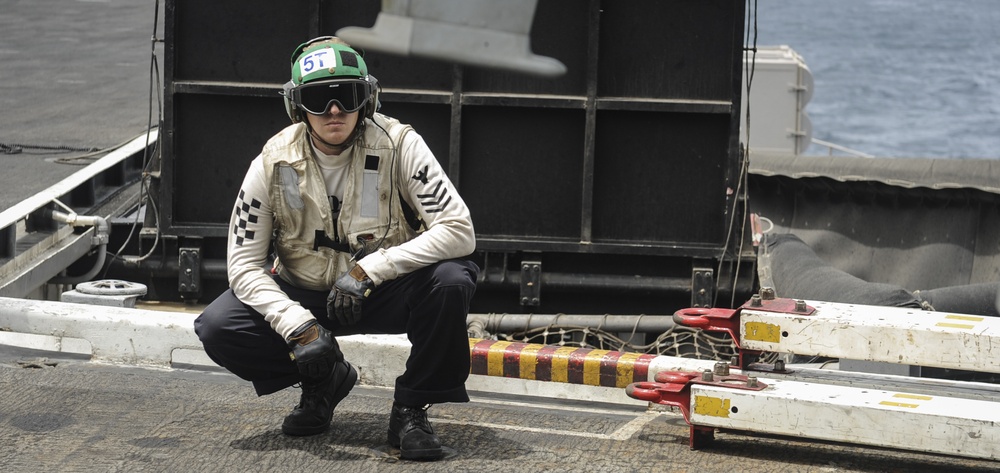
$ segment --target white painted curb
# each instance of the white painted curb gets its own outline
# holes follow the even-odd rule
[[[0,343],[48,351],[91,355],[93,361],[131,365],[169,368],[174,365],[215,366],[205,353],[193,329],[195,314],[50,301],[29,300],[0,297]],[[403,372],[411,345],[404,335],[355,335],[337,338],[346,358],[358,369],[361,384],[392,388],[396,378]],[[466,388],[473,391],[641,406],[648,404],[628,397],[622,389],[520,379],[471,375]],[[670,357],[658,357],[649,369],[681,369],[700,370],[710,368],[714,362]]]

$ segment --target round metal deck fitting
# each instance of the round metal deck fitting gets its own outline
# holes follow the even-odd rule
[[[82,294],[95,295],[118,296],[141,296],[147,294],[147,288],[144,284],[126,281],[109,279],[103,280],[92,281],[76,284],[75,289]]]

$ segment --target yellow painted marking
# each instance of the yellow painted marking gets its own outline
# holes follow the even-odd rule
[[[948,328],[965,329],[970,330],[974,328],[974,325],[968,324],[960,324],[940,322],[934,325],[938,327]]]
[[[903,403],[888,401],[881,401],[880,404],[888,406],[908,408],[916,408],[920,406],[917,404]]]
[[[538,361],[537,356],[537,352],[545,345],[535,344],[526,345],[521,351],[519,359],[520,377],[522,379],[536,379],[536,369]]]
[[[633,382],[635,374],[635,362],[643,355],[639,353],[624,353],[618,360],[616,368],[617,373],[616,378],[616,387],[625,387]]]
[[[980,322],[984,320],[984,317],[975,316],[961,315],[951,314],[944,317],[946,319],[959,320],[976,322]]]
[[[730,413],[730,399],[725,399],[707,396],[695,396],[694,411],[696,414],[716,417],[728,418]]]
[[[585,356],[584,363],[583,381],[585,385],[596,386],[600,386],[600,374],[601,362],[604,356],[611,352],[608,350],[593,350]]]
[[[478,342],[482,341],[482,339],[473,338],[469,338],[470,350],[471,351],[475,346]]]
[[[933,397],[925,395],[910,394],[904,393],[896,393],[891,396],[894,398],[915,400],[918,401],[929,401],[933,400]],[[880,404],[888,406],[908,408],[916,408],[920,407],[920,404],[904,402],[888,401],[881,401]]]
[[[902,393],[897,393],[892,396],[896,398],[901,398],[918,400],[922,400],[929,401],[933,399],[933,397],[924,395],[908,394]]]
[[[766,342],[776,343],[780,342],[780,328],[778,325],[761,322],[747,322],[744,326],[744,339]]]
[[[569,355],[573,352],[580,348],[578,347],[568,347],[564,346],[556,350],[553,354],[552,358],[551,377],[553,382],[568,382],[568,371]]]
[[[487,359],[487,371],[489,376],[493,376],[504,377],[504,366],[503,359],[505,349],[514,342],[502,341],[497,341],[492,344],[488,352]]]

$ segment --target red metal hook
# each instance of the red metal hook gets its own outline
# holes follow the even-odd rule
[[[732,338],[737,348],[740,348],[739,327],[739,309],[711,308],[688,308],[681,309],[674,313],[673,319],[676,324],[708,331],[721,332],[728,333]]]
[[[689,446],[693,449],[700,448],[712,442],[714,438],[714,428],[700,425],[696,425],[691,422],[690,412],[691,406],[691,385],[696,384],[712,385],[732,389],[738,389],[759,391],[765,389],[767,385],[745,375],[728,374],[727,369],[725,374],[716,375],[707,371],[705,374],[685,371],[666,371],[660,372],[655,375],[656,382],[639,382],[630,384],[626,389],[627,395],[636,399],[679,408],[690,429]],[[713,374],[709,379],[708,374]]]

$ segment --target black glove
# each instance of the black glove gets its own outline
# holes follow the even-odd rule
[[[324,378],[332,371],[334,364],[343,360],[343,355],[330,331],[320,325],[313,320],[302,325],[289,336],[288,343],[292,351],[290,355],[297,365],[300,373],[305,377],[314,378]]]
[[[344,274],[335,282],[334,286],[327,299],[327,311],[330,318],[335,318],[343,326],[353,325],[360,320],[362,313],[362,303],[376,286],[360,266],[356,265],[349,272]]]

